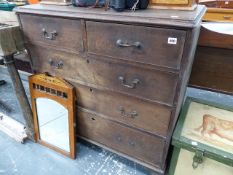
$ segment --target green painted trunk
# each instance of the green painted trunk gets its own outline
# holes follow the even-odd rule
[[[177,125],[174,132],[172,140],[172,144],[174,147],[173,155],[170,167],[169,175],[173,175],[178,164],[178,158],[180,155],[180,150],[188,151],[191,155],[193,154],[192,160],[190,164],[190,172],[196,168],[197,172],[204,168],[203,165],[207,166],[207,162],[215,161],[219,162],[219,166],[226,166],[233,175],[233,112],[233,108],[226,106],[223,104],[219,104],[188,97],[185,102],[178,120]],[[182,160],[186,163],[186,160]]]

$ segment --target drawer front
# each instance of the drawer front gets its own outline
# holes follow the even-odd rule
[[[126,96],[120,94],[107,91],[100,90],[75,83],[71,83],[76,87],[76,93],[79,106],[83,107],[104,115],[109,119],[135,127],[161,136],[166,137],[171,114],[171,109],[167,107],[160,105],[154,104],[138,99]]]
[[[172,29],[157,28],[118,24],[105,23],[95,22],[89,22],[89,20],[86,24],[87,30],[88,52],[113,57],[117,59],[122,59],[142,63],[161,66],[174,68],[179,70],[182,56],[185,39],[186,32],[184,31]]]
[[[26,40],[33,44],[38,43],[44,44],[44,43],[76,52],[81,51],[83,51],[83,44],[82,29],[80,20],[74,20],[59,18],[46,17],[40,16],[24,15],[20,15],[20,18]]]
[[[233,20],[233,14],[231,13],[220,13],[216,12],[216,13],[209,12],[207,11],[203,19],[203,20],[210,21],[217,21],[228,22],[232,22]]]
[[[164,141],[162,139],[148,135],[136,130],[128,128],[119,124],[110,121],[102,118],[92,113],[82,110],[78,110],[78,134],[81,136],[94,141],[98,143],[102,144],[121,153],[125,154],[141,161],[156,167],[160,167],[161,165],[163,154],[163,149],[165,145]]]
[[[61,76],[61,77],[79,80],[83,82],[89,83],[101,86],[116,91],[146,99],[162,102],[167,104],[172,105],[175,94],[177,83],[178,75],[170,73],[160,71],[156,70],[139,68],[134,66],[119,63],[115,63],[108,61],[104,61],[100,59],[88,59],[80,58],[78,55],[60,51],[48,49],[43,47],[36,47],[32,46],[31,48],[33,61],[33,65],[34,69],[38,72],[49,72],[53,75]]]

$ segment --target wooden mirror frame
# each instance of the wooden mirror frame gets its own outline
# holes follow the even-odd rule
[[[29,76],[29,85],[31,98],[33,115],[35,132],[35,141],[43,145],[60,153],[73,159],[75,159],[76,155],[76,137],[75,133],[76,128],[75,107],[75,101],[74,88],[68,83],[62,79],[55,77],[49,76],[45,74],[39,74],[35,75]],[[45,98],[53,100],[57,102],[67,109],[68,110],[69,142],[70,152],[67,152],[55,146],[40,139],[40,135],[38,123],[38,119],[36,107],[36,101],[34,101],[38,98]]]

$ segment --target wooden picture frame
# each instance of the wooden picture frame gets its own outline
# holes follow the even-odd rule
[[[203,135],[203,133],[207,132],[211,133],[214,130],[210,130],[215,126],[208,127],[208,114],[212,121],[212,125],[218,125],[214,122],[219,122],[219,128],[222,125],[226,125],[227,128],[233,127],[231,122],[233,121],[233,107],[230,107],[223,104],[216,103],[210,102],[204,100],[188,97],[187,98],[183,107],[175,130],[173,135],[172,144],[177,147],[186,149],[192,152],[198,152],[196,151],[204,152],[204,156],[233,167],[233,151],[232,153],[233,146],[227,144],[232,142],[222,142],[222,140],[219,141],[219,136],[214,133],[208,136]],[[211,118],[211,114],[213,117],[213,112],[216,112],[217,119]],[[195,132],[203,132],[198,137]],[[226,119],[221,118],[227,114],[228,115]],[[205,126],[204,131],[202,128],[205,121]],[[230,120],[227,126],[227,120],[230,119]],[[200,110],[205,109],[204,112]],[[220,142],[221,146],[218,146]]]
[[[43,145],[60,153],[73,159],[75,159],[76,155],[76,134],[75,136],[76,130],[75,132],[76,128],[75,105],[75,101],[74,88],[68,83],[62,79],[56,77],[52,77],[44,74],[39,74],[35,75],[29,76],[29,83],[33,114],[35,130],[35,141]],[[58,103],[68,110],[68,125],[69,141],[69,145],[70,151],[68,152],[41,139],[40,138],[40,128],[39,128],[37,111],[36,100],[38,98],[45,98],[50,99]]]

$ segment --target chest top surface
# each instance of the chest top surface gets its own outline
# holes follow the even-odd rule
[[[52,16],[72,18],[95,20],[108,21],[116,22],[144,24],[151,24],[172,26],[192,28],[196,27],[200,22],[206,10],[206,7],[202,5],[198,5],[196,9],[192,11],[165,10],[151,9],[149,8],[145,10],[138,10],[134,12],[128,11],[120,12],[116,12],[113,10],[108,10],[106,11],[102,8],[85,8],[69,6],[44,5],[40,4],[37,4],[35,5],[31,5],[23,6],[15,8],[16,13],[37,14],[41,15]]]

